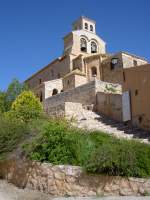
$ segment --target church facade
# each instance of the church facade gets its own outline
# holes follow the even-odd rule
[[[132,114],[131,98],[130,89],[130,84],[126,84],[126,74],[131,68],[138,69],[142,66],[149,66],[147,60],[138,56],[125,52],[121,52],[110,54],[106,52],[106,42],[96,34],[96,22],[86,17],[83,16],[73,23],[71,32],[64,37],[64,48],[62,56],[56,59],[26,80],[26,82],[43,103],[46,111],[50,114],[62,111],[69,110],[72,114],[81,109],[81,107],[85,109],[91,109],[97,112],[101,112],[117,120],[124,121],[132,121],[139,125]],[[141,114],[140,112],[137,118],[137,113],[134,113],[137,119]]]

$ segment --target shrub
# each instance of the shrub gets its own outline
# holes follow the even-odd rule
[[[133,141],[120,140],[115,138],[112,138],[112,140],[104,143],[92,152],[90,159],[86,162],[86,170],[91,173],[108,174],[108,175],[125,176],[142,177],[146,177],[150,176],[150,146],[145,144],[141,144],[137,142]]]
[[[28,133],[28,129],[26,125],[25,124],[21,122],[16,119],[11,119],[11,120],[5,116],[1,115],[0,116],[0,159],[6,154],[11,151],[14,150],[21,140],[23,139],[24,135]]]
[[[67,122],[62,120],[62,121],[56,120],[58,121],[50,120],[50,122],[43,128],[42,132],[39,136],[39,137],[35,139],[31,145],[27,146],[28,148],[28,152],[30,152],[29,157],[32,159],[43,161],[48,161],[55,164],[69,163],[72,164],[74,159],[72,154],[68,147],[69,141],[70,140],[66,137],[68,129],[69,129]]]
[[[64,164],[79,165],[85,168],[87,172],[92,173],[104,174],[113,175],[141,177],[150,177],[150,146],[148,145],[133,141],[121,140],[99,131],[89,132],[74,128],[70,127],[68,122],[64,120],[53,119],[48,122],[40,129],[38,137],[34,139],[31,143],[24,146],[24,149],[27,155],[30,159],[49,162],[55,164]]]
[[[37,99],[31,91],[24,91],[19,95],[13,103],[12,105],[11,112],[10,114],[14,115],[17,118],[25,122],[29,122],[30,120],[39,118],[41,116],[42,112],[42,107],[41,102],[40,104],[38,97]]]

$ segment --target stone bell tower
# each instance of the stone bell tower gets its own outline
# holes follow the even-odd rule
[[[96,22],[93,20],[83,16],[82,15],[79,19],[72,24],[72,32],[71,32],[67,35],[64,38],[64,54],[70,54],[76,56],[81,55],[79,54],[87,55],[97,53],[105,53],[105,42],[97,35],[96,34]]]

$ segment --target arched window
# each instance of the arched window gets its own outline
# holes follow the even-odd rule
[[[85,39],[83,38],[81,38],[80,43],[80,47],[81,51],[86,52],[87,52],[87,43]]]
[[[97,68],[96,67],[92,67],[91,70],[92,77],[93,76],[97,76]]]
[[[40,102],[44,101],[43,100],[43,95],[41,91],[40,93]]]
[[[88,25],[89,24],[85,23],[85,29],[88,30]]]
[[[52,95],[54,95],[58,94],[58,90],[57,89],[53,89]]]
[[[97,44],[95,42],[91,42],[91,53],[97,53]]]
[[[93,31],[93,25],[90,25],[90,31],[94,32]]]

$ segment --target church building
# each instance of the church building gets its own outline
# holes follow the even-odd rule
[[[130,88],[133,88],[134,82],[134,77],[130,78],[129,74],[137,71],[144,70],[149,71],[150,66],[147,60],[141,57],[125,52],[119,52],[111,54],[106,51],[106,43],[96,32],[96,23],[95,21],[84,16],[82,16],[72,24],[72,31],[63,38],[64,42],[64,47],[62,55],[40,70],[27,79],[26,82],[43,104],[46,111],[51,115],[61,113],[66,113],[67,111],[75,115],[81,108],[86,109],[90,109],[94,112],[102,113],[116,120],[125,121],[131,121],[134,125],[138,125],[144,128],[147,127],[147,120],[150,120],[150,111],[147,113],[143,113],[143,110],[137,111],[135,107],[136,103],[132,101]],[[150,74],[146,76],[145,87],[148,87]],[[142,87],[135,89],[139,94]],[[138,76],[136,76],[136,81],[138,81]],[[128,79],[125,78],[127,74]],[[134,106],[134,113],[132,109]],[[148,112],[145,109],[144,112]],[[144,73],[142,73],[144,77]]]

